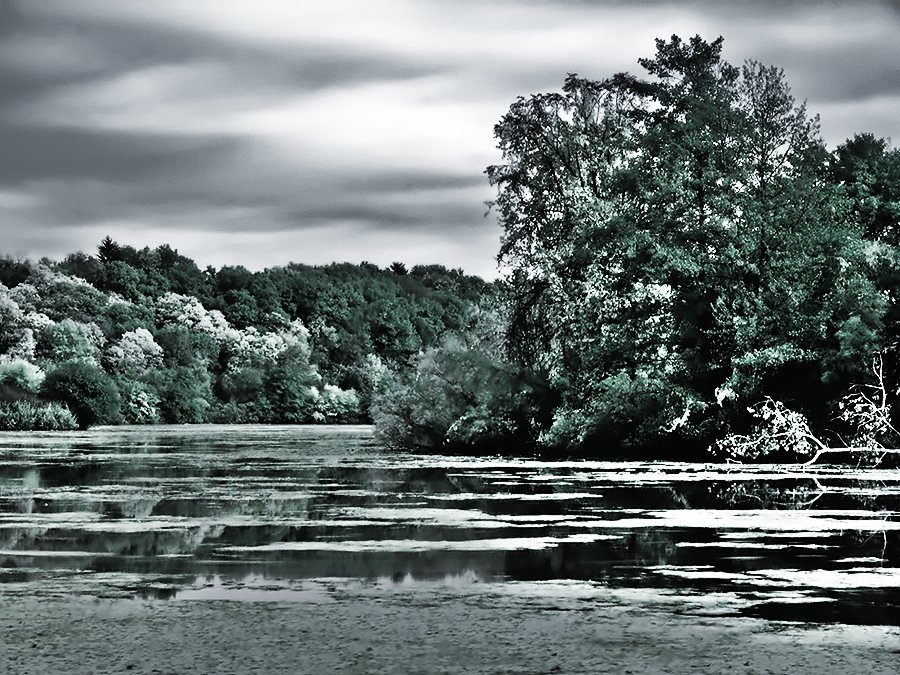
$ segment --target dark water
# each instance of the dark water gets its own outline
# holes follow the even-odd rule
[[[504,458],[425,457],[382,451],[372,442],[369,427],[213,427],[106,429],[67,434],[0,434],[0,593],[75,594],[183,599],[209,597],[286,598],[301,591],[304,580],[336,580],[375,584],[504,584],[514,589],[551,584],[576,590],[625,589],[718,598],[733,612],[772,620],[900,625],[900,520],[900,471],[840,467],[730,466],[670,463],[543,462]]]

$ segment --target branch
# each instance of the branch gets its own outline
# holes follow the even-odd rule
[[[836,453],[876,453],[884,455],[889,454],[900,454],[900,449],[885,449],[881,448],[877,449],[866,447],[826,448],[828,447],[822,447],[813,458],[801,464],[803,466],[808,466],[812,464],[821,456],[825,454]]]

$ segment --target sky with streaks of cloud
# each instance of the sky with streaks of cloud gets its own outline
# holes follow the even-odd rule
[[[636,59],[655,53],[655,37],[725,37],[724,58],[737,65],[749,58],[783,67],[795,96],[821,117],[822,133],[830,149],[861,131],[900,140],[900,0],[819,1],[733,0],[233,0],[0,0],[0,252],[18,257],[59,259],[78,249],[92,254],[104,236],[138,247],[168,243],[203,267],[242,264],[253,270],[296,262],[439,263],[493,279],[501,229],[484,204],[494,196],[483,169],[501,160],[492,129],[518,95],[558,90],[568,72],[599,80],[621,71],[644,74]]]

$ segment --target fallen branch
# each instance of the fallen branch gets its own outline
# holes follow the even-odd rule
[[[882,352],[873,355],[872,370],[875,384],[857,384],[839,403],[839,420],[854,430],[853,437],[840,442],[849,443],[848,447],[830,447],[813,433],[804,415],[786,407],[783,403],[767,397],[747,410],[760,421],[750,435],[731,434],[710,446],[711,451],[738,459],[757,459],[774,452],[792,452],[800,459],[813,455],[810,459],[800,462],[801,467],[811,465],[827,454],[852,453],[869,458],[877,458],[875,464],[880,463],[888,454],[900,454],[897,445],[900,433],[892,424],[892,412],[888,397],[900,392],[889,392],[884,379],[884,362]]]
[[[821,455],[832,453],[855,453],[872,455],[876,454],[880,455],[895,454],[900,454],[900,449],[891,449],[863,447],[830,448],[823,447],[809,460],[800,465],[807,466],[813,464]]]

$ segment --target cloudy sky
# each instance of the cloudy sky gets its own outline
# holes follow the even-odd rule
[[[568,72],[599,80],[620,71],[642,72],[635,60],[655,53],[654,37],[725,36],[725,58],[737,65],[749,58],[783,67],[795,96],[821,115],[823,136],[831,149],[858,131],[900,139],[900,0],[841,2],[690,0],[649,1],[569,0],[0,0],[0,252],[19,257],[59,259],[76,250],[93,253],[104,235],[139,248],[167,243],[203,265],[241,264],[255,270],[295,262],[440,263],[493,279],[500,229],[484,205],[493,196],[483,168],[500,160],[492,128],[517,96],[559,89]]]

